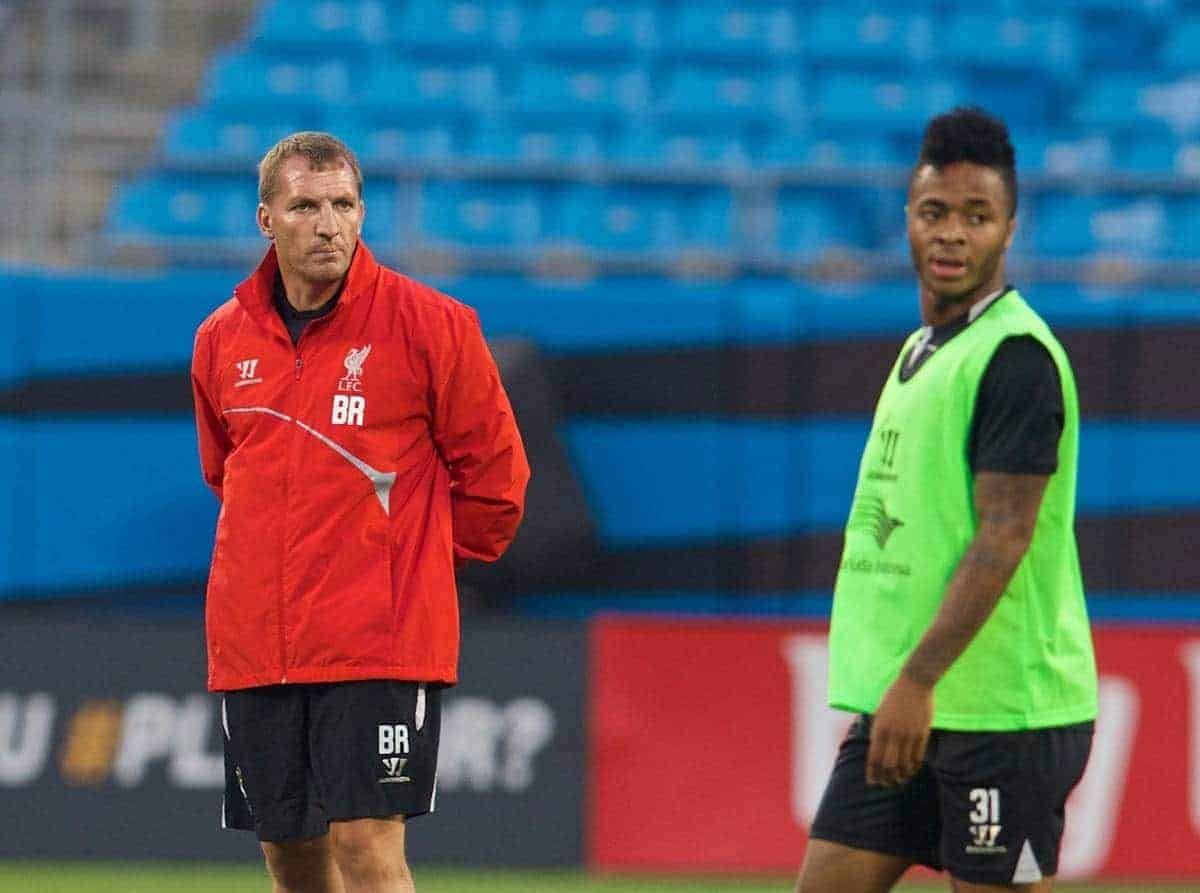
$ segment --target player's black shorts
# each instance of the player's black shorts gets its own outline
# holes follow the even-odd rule
[[[280,685],[225,692],[222,709],[226,778],[221,827],[255,831],[261,841],[279,842],[316,837],[327,833],[329,821],[402,815],[413,817],[434,811],[440,722],[440,688],[433,684],[387,680],[371,680],[322,684]]]
[[[924,765],[909,783],[899,788],[869,787],[865,779],[871,717],[863,715],[854,722],[840,747],[836,762],[811,830],[812,837],[863,849],[906,857],[967,882],[996,885],[1031,882],[1056,874],[1068,794],[1082,777],[1091,748],[1093,723],[1017,732],[968,732],[932,731]]]

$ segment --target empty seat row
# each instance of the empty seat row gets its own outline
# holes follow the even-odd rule
[[[1072,76],[1086,60],[1093,28],[1103,32],[1109,21],[1094,15],[1117,10],[1065,3],[1052,10],[1034,2],[993,4],[987,13],[954,5],[835,3],[805,4],[763,0],[693,0],[685,3],[644,0],[503,0],[491,3],[480,0],[276,0],[262,9],[251,38],[259,46],[276,48],[313,47],[360,50],[391,45],[417,55],[475,57],[481,53],[530,52],[558,58],[631,59],[652,53],[698,60],[759,61],[765,58],[803,57],[818,63],[892,64],[903,59],[920,65],[934,60],[967,66],[1049,71]],[[1127,34],[1141,28],[1159,51],[1157,64],[1188,65],[1195,56],[1195,41],[1188,39],[1191,17],[1168,29],[1159,9],[1131,9],[1127,2],[1122,16]]]
[[[564,120],[533,124],[503,116],[491,116],[474,123],[414,121],[334,109],[290,116],[287,109],[261,114],[189,109],[174,116],[164,136],[164,157],[170,165],[239,168],[255,163],[281,137],[305,129],[329,130],[348,143],[365,165],[384,168],[416,162],[447,165],[489,163],[537,165],[630,165],[686,175],[688,168],[709,167],[733,173],[768,167],[835,167],[856,171],[887,166],[908,166],[914,161],[919,141],[910,133],[890,133],[866,121],[841,125],[760,127],[751,122],[725,122],[724,127],[678,126],[641,121],[607,126],[593,122]],[[1057,134],[1013,128],[1020,174],[1074,177],[1122,172],[1197,176],[1200,172],[1200,139],[1179,138],[1164,130],[1112,132],[1098,128]]]
[[[1134,258],[1193,259],[1200,254],[1200,200],[1193,196],[1177,197],[1148,196],[1118,197],[1087,195],[1048,195],[1038,203],[1035,232],[1035,246],[1040,253],[1056,256],[1114,255]]]
[[[799,257],[816,257],[834,248],[904,252],[903,190],[800,188],[781,189],[771,201],[741,205],[736,192],[724,188],[661,184],[598,186],[579,184],[431,180],[405,187],[375,178],[367,183],[365,239],[386,247],[426,245],[447,247],[545,249],[558,245],[583,247],[598,251],[649,252],[694,248],[748,255],[776,251]],[[1042,194],[1022,202],[1017,252],[1052,257],[1107,255],[1153,258],[1193,257],[1200,253],[1200,196]],[[176,175],[161,173],[122,186],[109,225],[117,237],[147,240],[239,240],[257,238],[255,182],[251,176]]]
[[[161,173],[147,175],[120,185],[109,210],[108,232],[114,237],[135,241],[185,243],[262,238],[256,221],[257,181],[253,176],[174,175]],[[373,184],[370,193],[371,212],[365,221],[364,238],[389,244],[394,239],[395,187],[388,184]]]
[[[422,64],[393,60],[371,63],[362,60],[329,58],[316,64],[253,54],[237,54],[220,59],[211,73],[207,94],[210,104],[221,109],[269,106],[302,110],[349,104],[373,113],[420,114],[423,118],[443,121],[490,114],[510,106],[528,118],[620,118],[647,112],[659,103],[667,114],[708,116],[720,112],[760,118],[785,117],[803,112],[798,75],[790,72],[726,72],[684,67],[670,73],[667,83],[656,86],[640,67],[618,65],[559,67],[532,64],[504,74],[494,64]]]
[[[1072,97],[1043,82],[1021,76],[969,78],[952,73],[872,73],[835,69],[810,77],[795,69],[734,70],[712,66],[678,65],[658,70],[652,78],[643,68],[631,65],[550,65],[535,63],[507,67],[485,62],[458,64],[388,60],[371,64],[361,59],[330,57],[315,63],[243,52],[219,59],[211,72],[205,94],[208,106],[225,113],[295,114],[344,105],[366,115],[420,115],[424,121],[460,121],[507,113],[529,122],[596,119],[617,122],[640,116],[675,122],[692,122],[719,128],[751,121],[773,126],[783,121],[818,121],[918,131],[928,115],[965,101],[982,102],[1016,127],[1052,125]]]
[[[789,190],[780,194],[777,209],[749,228],[742,226],[733,193],[726,189],[657,185],[604,187],[576,184],[489,183],[433,180],[406,189],[377,179],[367,182],[364,239],[381,246],[546,249],[575,246],[601,251],[640,252],[694,248],[720,252],[756,252],[765,247],[805,256],[816,255],[834,246],[862,249],[874,246],[873,226],[864,211],[870,207],[865,195],[848,197],[827,192]],[[110,214],[109,233],[118,240],[189,243],[260,238],[255,221],[256,182],[249,176],[176,175],[161,172],[121,186]]]
[[[573,64],[470,62],[422,62],[392,58],[374,62],[351,56],[327,55],[314,63],[266,53],[240,52],[219,57],[209,74],[205,102],[221,113],[305,113],[343,105],[365,115],[421,116],[423,121],[452,122],[503,114],[519,117],[530,124],[568,119],[620,121],[642,117],[720,128],[752,121],[768,125],[799,121],[918,131],[929,115],[965,101],[980,104],[1006,119],[1014,129],[1063,127],[1076,124],[1119,131],[1155,130],[1182,133],[1200,132],[1200,76],[1126,73],[1100,76],[1077,88],[1066,89],[1045,79],[1013,72],[970,75],[954,70],[871,72],[837,68],[815,73],[788,66],[736,69],[683,63],[653,68],[621,63]]]

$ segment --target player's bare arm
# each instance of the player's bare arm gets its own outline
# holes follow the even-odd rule
[[[980,472],[975,476],[974,501],[978,525],[976,535],[957,567],[937,614],[896,680],[884,695],[873,721],[867,767],[868,783],[899,786],[912,777],[922,764],[932,722],[934,686],[975,637],[1001,597],[1032,540],[1042,496],[1049,478],[1041,475]]]

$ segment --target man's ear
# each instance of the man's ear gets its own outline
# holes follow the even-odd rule
[[[274,240],[274,236],[271,224],[270,213],[265,204],[260,203],[257,208],[256,215],[257,223],[261,233],[269,240]]]

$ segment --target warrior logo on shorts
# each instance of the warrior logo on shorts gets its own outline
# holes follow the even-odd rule
[[[965,846],[966,852],[974,854],[990,854],[1007,852],[1007,848],[996,843],[998,837],[1002,829],[1000,822],[999,793],[998,788],[975,788],[970,791],[969,796],[975,807],[969,814],[971,842]]]
[[[410,751],[408,726],[404,724],[380,724],[378,728],[379,753],[386,772],[385,776],[378,779],[379,783],[405,783],[411,781],[411,777],[403,774],[408,758],[390,755],[399,753],[408,754]]]
[[[411,777],[403,774],[404,769],[408,761],[407,758],[384,758],[382,761],[388,775],[379,779],[380,783],[403,783],[411,781]]]

